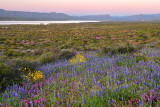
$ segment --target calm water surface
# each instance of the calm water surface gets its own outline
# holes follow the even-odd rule
[[[0,21],[0,25],[8,25],[21,24],[33,24],[31,25],[37,24],[35,25],[44,24],[45,25],[49,24],[62,23],[60,24],[71,23],[81,23],[94,22],[100,22],[98,21]]]

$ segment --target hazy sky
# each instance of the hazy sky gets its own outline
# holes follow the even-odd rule
[[[72,15],[77,15],[96,14],[102,14],[121,15],[139,14],[142,13],[146,14],[153,13],[160,13],[160,0],[0,0],[0,7],[1,9],[12,10],[24,11],[45,12],[60,12]]]

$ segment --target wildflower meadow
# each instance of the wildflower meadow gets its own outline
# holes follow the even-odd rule
[[[40,107],[38,106],[47,107],[57,106],[70,107],[76,106],[89,107],[98,107],[104,106],[108,107],[115,106],[141,106],[160,106],[160,64],[159,60],[155,60],[155,57],[160,58],[160,50],[145,48],[134,54],[121,54],[113,55],[109,54],[101,56],[96,54],[91,56],[85,55],[78,55],[74,57],[70,60],[63,60],[52,64],[48,64],[37,67],[37,71],[34,73],[30,73],[27,77],[29,79],[28,82],[24,82],[22,87],[15,84],[7,88],[5,92],[0,96],[1,102],[1,106],[4,107],[14,106],[21,107]],[[30,81],[32,77],[34,81]],[[27,70],[26,68],[21,71]]]
[[[0,106],[3,107],[159,107],[160,105],[160,42],[160,30],[159,23],[150,22],[133,22],[131,23],[127,22],[125,23],[119,22],[96,23],[76,24],[69,24],[37,25],[4,25],[8,28],[0,26],[0,31],[2,31],[0,38]]]

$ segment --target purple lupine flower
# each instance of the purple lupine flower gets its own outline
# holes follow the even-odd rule
[[[86,88],[84,86],[84,93],[86,93]]]
[[[90,107],[92,107],[92,102],[90,102]]]
[[[95,85],[97,85],[97,82],[95,80]]]
[[[9,99],[7,91],[5,94],[7,99],[8,97]]]
[[[85,81],[86,79],[86,73],[85,75]]]
[[[145,86],[146,85],[145,82],[143,82],[141,83]]]
[[[92,93],[93,97],[94,95],[94,90]]]
[[[133,91],[131,91],[131,95],[133,95]]]
[[[114,99],[112,99],[112,104],[114,104]]]
[[[22,103],[20,101],[19,106],[20,107],[22,107]]]
[[[108,84],[107,89],[108,91],[110,89]]]
[[[56,97],[56,90],[54,90],[54,97]]]
[[[58,97],[60,98],[61,97],[58,91]]]
[[[64,104],[62,98],[61,100],[62,104]]]
[[[39,106],[42,107],[42,104]]]
[[[101,92],[97,91],[98,97],[100,97],[100,93]]]
[[[148,105],[150,105],[151,100],[148,100]]]
[[[116,88],[117,94],[119,92],[118,88]]]
[[[6,96],[6,95],[4,93],[3,98],[4,100]]]
[[[67,107],[69,107],[69,102],[68,100]]]
[[[141,91],[139,91],[139,96],[141,96]]]
[[[43,89],[41,93],[43,94]]]
[[[110,106],[110,98],[108,101],[108,106]]]
[[[152,88],[152,83],[150,83],[150,88]]]
[[[84,97],[82,97],[82,105],[84,105]]]
[[[30,103],[31,107],[33,107],[33,102],[31,101]]]
[[[90,92],[90,98],[92,96],[92,92]]]
[[[78,90],[79,94],[81,97],[81,92],[79,87]]]
[[[138,87],[140,88],[141,91],[142,89],[142,87]]]

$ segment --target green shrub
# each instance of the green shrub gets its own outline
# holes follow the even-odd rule
[[[118,53],[131,53],[135,51],[135,48],[131,46],[126,46],[128,47],[121,47],[117,48]]]
[[[0,92],[3,92],[8,86],[13,84],[14,83],[21,85],[22,85],[22,79],[21,75],[19,71],[12,71],[11,67],[5,64],[0,62]]]
[[[49,52],[48,53],[42,54],[38,59],[38,60],[40,63],[41,64],[49,63],[55,61],[56,59],[55,55],[53,54],[55,53]]]
[[[59,58],[62,59],[67,59],[71,58],[76,55],[76,52],[72,50],[68,49],[62,49],[59,53]]]
[[[101,47],[103,48],[98,51],[102,54],[106,54],[110,52],[111,52],[111,48],[109,47]]]
[[[128,46],[122,47],[113,48],[107,47],[103,47],[102,50],[101,48],[99,52],[102,54],[107,54],[108,53],[115,54],[122,53],[120,54],[128,53],[132,53],[136,51],[137,50],[133,47],[129,45]]]
[[[43,51],[43,49],[34,49],[31,53],[31,55],[42,55]]]
[[[16,66],[18,68],[23,68],[27,67],[31,69],[32,70],[33,70],[41,63],[36,60],[27,59],[21,58],[23,59],[17,58],[19,59],[13,60],[15,62],[14,66]]]
[[[6,51],[6,55],[10,57],[16,56],[15,57],[21,56],[25,55],[24,54],[18,51],[17,51],[10,49]]]

